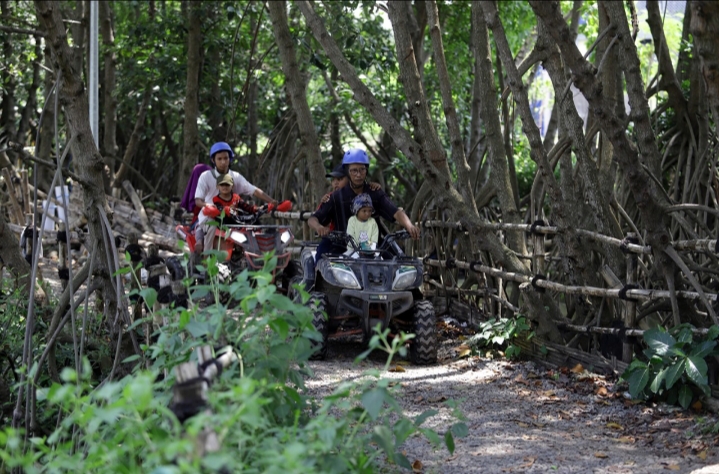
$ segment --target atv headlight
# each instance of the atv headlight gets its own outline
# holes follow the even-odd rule
[[[283,244],[286,244],[291,240],[292,236],[292,235],[289,230],[286,230],[281,234],[280,239]]]
[[[238,231],[234,231],[230,233],[230,239],[236,243],[241,245],[247,242],[248,240],[247,236],[243,233]]]
[[[345,288],[354,289],[361,289],[361,286],[352,270],[348,267],[344,265],[331,264],[330,268],[334,277],[337,281],[338,285]]]
[[[415,281],[417,277],[417,272],[415,267],[409,266],[401,266],[397,271],[394,278],[392,286],[392,290],[403,290],[411,286]]]

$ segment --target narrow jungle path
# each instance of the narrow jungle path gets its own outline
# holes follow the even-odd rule
[[[444,362],[432,367],[417,367],[401,362],[383,375],[400,382],[400,403],[409,415],[416,415],[432,407],[440,413],[429,420],[428,425],[443,433],[451,422],[450,409],[445,402],[450,399],[457,401],[467,420],[469,436],[457,440],[454,456],[445,449],[434,450],[428,441],[417,436],[406,441],[403,451],[419,472],[429,473],[508,472],[623,473],[690,472],[719,462],[717,454],[719,419],[711,414],[662,406],[652,406],[627,400],[617,384],[604,377],[591,374],[579,367],[552,369],[530,362],[512,362],[475,357],[452,360],[452,347],[460,344],[445,340],[443,346]],[[354,358],[363,351],[358,342],[332,341],[328,360],[310,363],[316,375],[307,381],[308,387],[315,394],[328,394],[340,381],[358,378],[368,369],[381,369],[384,364],[379,358],[354,365]]]

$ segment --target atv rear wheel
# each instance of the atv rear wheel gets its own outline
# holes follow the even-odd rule
[[[312,323],[314,327],[321,335],[321,341],[312,341],[313,353],[310,357],[311,360],[324,360],[327,355],[327,346],[328,324],[326,312],[328,304],[326,295],[319,292],[312,292],[308,301],[308,305],[312,311],[313,316]]]
[[[293,287],[296,285],[302,286],[303,278],[302,276],[298,275],[291,278],[288,283],[287,293],[287,297],[291,300],[296,303],[300,302],[300,292]]]
[[[179,258],[174,256],[166,259],[166,266],[171,276],[172,281],[176,281],[181,280],[185,278],[185,270]]]
[[[436,318],[434,309],[430,301],[424,300],[414,302],[412,316],[414,339],[410,341],[410,356],[412,363],[419,365],[435,364],[437,360],[437,349]]]

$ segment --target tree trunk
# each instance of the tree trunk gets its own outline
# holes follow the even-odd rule
[[[194,167],[198,163],[199,153],[199,134],[198,130],[199,108],[199,81],[201,69],[200,60],[200,50],[202,46],[202,17],[201,12],[202,4],[190,1],[187,7],[188,43],[186,89],[184,109],[183,144],[183,151],[178,172],[176,187],[176,195],[182,195]]]
[[[475,81],[481,85],[481,89],[475,91],[473,100],[479,101],[479,114],[485,127],[485,137],[488,149],[488,159],[490,166],[490,181],[496,189],[503,215],[507,222],[516,223],[522,222],[523,218],[518,209],[515,201],[507,164],[507,156],[502,138],[501,129],[496,100],[490,100],[497,97],[489,38],[489,34],[479,2],[474,2],[471,7],[472,22],[474,47]],[[508,247],[522,254],[526,254],[526,247],[523,232],[507,231]]]
[[[445,178],[449,178],[449,168],[444,148],[438,137],[436,130],[432,121],[428,103],[424,94],[409,27],[409,19],[412,18],[411,4],[403,2],[389,2],[388,7],[388,14],[392,24],[396,47],[399,67],[399,80],[402,84],[405,91],[410,118],[414,131],[414,136],[420,147],[416,152],[430,162],[436,173]]]
[[[9,33],[3,33],[2,49],[4,60],[9,63],[3,67],[2,73],[0,77],[2,81],[2,103],[0,103],[0,129],[6,134],[8,139],[12,140],[16,136],[15,111],[15,91],[17,84],[17,79],[16,75],[12,73],[9,66],[13,59],[13,46],[11,42]],[[11,12],[11,6],[10,2],[6,0],[0,1],[0,17],[5,25],[10,24]],[[14,159],[14,152],[9,151],[10,159]]]
[[[33,63],[32,76],[32,82],[28,89],[26,102],[22,112],[15,141],[24,145],[29,141],[26,135],[31,131],[30,122],[32,117],[36,116],[37,110],[37,92],[40,85],[41,77],[41,68],[40,63],[42,59],[42,42],[41,38],[36,36],[34,41],[36,41],[34,51],[36,59]],[[33,142],[35,137],[31,137]]]
[[[463,141],[458,118],[452,95],[451,83],[445,57],[441,31],[439,23],[439,15],[436,0],[430,0],[426,2],[427,8],[427,14],[430,25],[430,32],[434,54],[434,59],[439,81],[445,117],[451,141],[451,154],[458,177],[459,190],[467,205],[475,212],[477,211],[472,188],[470,184],[470,169],[464,152]]]
[[[85,207],[83,211],[86,217],[89,235],[86,245],[91,248],[95,246],[99,260],[95,264],[95,274],[101,283],[103,299],[110,316],[114,317],[118,302],[111,278],[112,271],[108,267],[108,261],[103,258],[111,249],[106,249],[102,219],[98,207],[106,209],[105,193],[102,184],[104,164],[93,138],[89,123],[88,100],[84,83],[81,79],[81,71],[76,67],[77,63],[73,56],[77,53],[69,46],[62,16],[56,3],[36,1],[36,7],[39,21],[47,33],[47,39],[53,51],[53,57],[57,62],[57,70],[63,75],[57,88],[65,114],[65,120],[68,131],[68,136],[73,138],[71,149]]]
[[[701,69],[709,105],[714,119],[715,133],[719,133],[719,3],[712,1],[700,1],[692,0],[691,5],[691,32],[694,38],[695,50],[700,60]]]
[[[104,65],[103,104],[104,120],[103,125],[102,152],[104,156],[116,158],[118,153],[118,148],[116,140],[117,114],[117,100],[114,96],[116,84],[116,61],[114,39],[114,33],[112,13],[112,1],[99,2],[100,27],[104,49],[103,59]],[[115,161],[108,158],[107,165],[111,171],[115,169]]]
[[[294,110],[297,116],[300,138],[305,158],[308,162],[308,169],[310,176],[319,177],[325,175],[325,169],[323,164],[317,135],[312,115],[307,102],[304,76],[298,67],[296,54],[288,24],[286,10],[287,6],[284,1],[267,2],[269,14],[272,22],[275,39],[278,45],[280,57],[285,78],[285,84]],[[324,180],[311,180],[310,189],[313,200],[319,203],[325,192]]]
[[[146,112],[152,97],[152,86],[148,85],[145,90],[133,131],[131,135],[130,140],[125,151],[121,165],[114,177],[112,187],[117,188],[121,187],[130,165],[140,149],[142,131],[145,127],[145,120]]]
[[[6,266],[15,279],[17,286],[25,297],[29,294],[31,281],[30,276],[31,269],[29,264],[23,257],[20,251],[19,243],[13,232],[7,224],[4,217],[4,213],[0,211],[0,272],[2,272],[2,265]]]

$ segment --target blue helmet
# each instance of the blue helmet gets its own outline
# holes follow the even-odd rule
[[[370,207],[374,210],[372,202],[370,195],[366,193],[363,193],[358,195],[353,199],[351,209],[352,214],[356,215],[358,211],[365,207]]]
[[[218,142],[213,144],[210,150],[210,160],[213,166],[215,165],[214,157],[218,152],[225,151],[229,152],[230,164],[234,157],[234,153],[230,145],[225,142]]]
[[[370,162],[367,154],[365,150],[361,149],[348,149],[343,156],[342,165],[346,167],[351,164],[362,164],[368,167]]]

